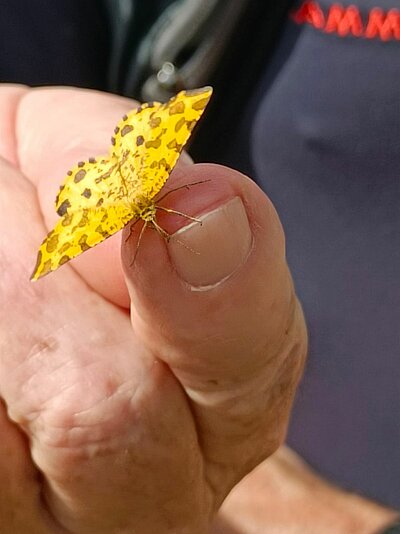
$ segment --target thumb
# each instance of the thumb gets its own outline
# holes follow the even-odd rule
[[[210,466],[209,479],[224,492],[264,457],[272,453],[283,440],[294,392],[301,373],[306,351],[306,335],[302,312],[295,296],[285,257],[283,232],[277,215],[270,201],[252,181],[237,172],[220,166],[207,164],[181,167],[174,172],[172,188],[207,179],[207,183],[176,191],[163,201],[163,205],[201,220],[203,224],[191,223],[186,225],[183,218],[161,212],[156,221],[172,236],[167,244],[154,232],[146,231],[137,252],[137,242],[140,229],[136,224],[132,238],[128,227],[122,240],[122,259],[131,302],[131,321],[136,334],[155,356],[168,364],[184,388],[191,402],[205,456]]]

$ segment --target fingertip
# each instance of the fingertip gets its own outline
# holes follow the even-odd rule
[[[128,277],[134,278],[146,271],[150,277],[152,272],[157,271],[156,276],[168,271],[167,264],[172,264],[171,273],[178,274],[185,283],[195,286],[217,283],[220,278],[226,278],[237,266],[245,261],[254,243],[254,237],[259,235],[263,230],[267,231],[265,238],[273,253],[278,252],[278,256],[284,256],[284,237],[278,216],[271,202],[252,180],[235,170],[215,164],[195,164],[187,166],[176,166],[162,193],[172,189],[179,188],[159,204],[171,212],[157,210],[157,222],[170,236],[169,241],[163,241],[156,232],[146,229],[137,252],[137,241],[142,228],[140,221],[132,232],[129,224],[122,242],[123,264]],[[189,271],[185,275],[186,267],[190,270],[189,262],[195,270],[197,264],[209,269],[210,275],[201,282],[200,270],[191,281]],[[211,274],[212,268],[216,266],[216,274]],[[229,256],[233,263],[229,267]]]
[[[187,262],[192,256],[207,263],[209,259],[204,250],[200,255],[190,244],[187,236],[192,229],[196,233],[197,227],[207,243],[206,232],[201,231],[213,217],[209,218],[208,214],[213,212],[218,213],[218,208],[238,196],[238,191],[234,184],[225,178],[236,172],[216,165],[194,164],[190,165],[177,165],[162,192],[161,197],[168,193],[168,198],[163,199],[159,204],[162,209],[157,210],[157,223],[171,238],[164,241],[161,236],[148,225],[143,235],[138,248],[138,241],[143,227],[141,223],[136,225],[133,232],[128,225],[122,240],[122,253],[124,268],[128,278],[136,280],[140,277],[142,281],[148,277],[159,277],[171,276],[179,279],[179,271],[174,264],[174,259],[178,262],[186,261],[176,251],[179,246],[188,253]],[[208,249],[213,248],[209,242]],[[223,179],[219,174],[222,170]],[[193,219],[201,221],[196,223]]]
[[[136,248],[140,227],[138,223],[129,241],[122,240],[122,260],[131,302],[132,320],[136,329],[138,319],[146,343],[162,346],[166,343],[160,339],[168,332],[169,340],[187,338],[199,341],[205,337],[220,340],[233,339],[242,331],[240,344],[249,346],[259,343],[266,336],[262,325],[274,301],[279,299],[282,292],[288,299],[289,281],[285,260],[283,232],[274,208],[265,195],[251,180],[234,170],[211,164],[198,164],[174,174],[172,185],[210,180],[196,187],[180,190],[168,197],[168,206],[176,210],[201,219],[204,224],[189,222],[178,216],[161,213],[159,223],[172,236],[168,244],[154,231],[146,230],[137,253]],[[280,321],[277,314],[270,324]],[[218,351],[217,343],[209,352]],[[163,325],[159,331],[155,330],[155,325]]]

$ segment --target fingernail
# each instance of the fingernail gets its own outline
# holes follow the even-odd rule
[[[236,197],[215,209],[198,217],[203,223],[194,222],[182,228],[172,235],[168,245],[170,257],[180,277],[195,289],[200,290],[211,289],[229,277],[246,261],[252,246],[252,236],[246,212],[242,200]]]

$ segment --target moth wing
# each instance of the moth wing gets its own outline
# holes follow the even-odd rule
[[[74,166],[68,173],[61,187],[56,199],[56,210],[59,215],[63,216],[70,212],[74,213],[85,209],[105,207],[118,203],[122,198],[126,197],[127,192],[121,179],[119,161],[115,158],[111,158],[107,157],[92,158],[87,161],[81,162]]]
[[[121,172],[131,199],[137,196],[152,200],[163,186],[167,180],[194,128],[204,111],[211,97],[212,90],[209,86],[201,89],[190,91],[182,91],[165,104],[156,103],[144,105],[128,114],[117,126],[114,141],[113,156],[119,158],[121,162]]]
[[[123,228],[132,218],[133,214],[129,206],[122,204],[98,208],[86,208],[81,211],[72,212],[68,213],[58,221],[55,227],[44,240],[39,249],[36,265],[30,280],[36,280],[57,269],[68,261],[100,243]]]

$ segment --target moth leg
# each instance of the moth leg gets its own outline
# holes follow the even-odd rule
[[[167,233],[164,229],[160,227],[156,221],[157,220],[152,220],[151,222],[152,228],[156,230],[159,234],[160,236],[164,238],[167,242],[168,243],[171,237],[171,235]],[[176,238],[176,242],[178,243],[185,248],[195,254],[197,255],[201,254],[197,251],[196,251],[190,247],[180,240]]]
[[[198,223],[201,225],[202,225],[202,221],[199,219],[195,218],[176,210],[173,210],[173,209],[160,206],[156,206],[156,209],[162,210],[163,211],[181,216],[190,220]]]
[[[169,234],[157,224],[157,222],[153,220],[151,224],[155,230],[168,242],[172,236]],[[191,252],[197,255],[201,254],[197,251],[193,249],[179,239],[175,239],[178,244],[179,244]]]
[[[197,255],[200,255],[200,252],[197,251],[192,248],[180,240],[178,239],[176,239],[176,241],[177,243],[185,248],[191,252]]]
[[[130,266],[134,266],[133,265],[136,259],[141,241],[148,223],[149,222],[145,221],[140,232],[139,237],[137,242],[135,251],[132,262],[131,262]],[[134,224],[136,224],[136,223],[139,219],[136,220]]]
[[[134,227],[140,219],[138,217],[130,226],[129,230],[129,234],[128,237],[125,238],[125,243],[130,239],[133,233],[133,229]]]
[[[171,236],[161,227],[158,224],[154,218],[151,222],[151,223],[156,230],[160,235],[162,237],[168,242],[169,241]]]

